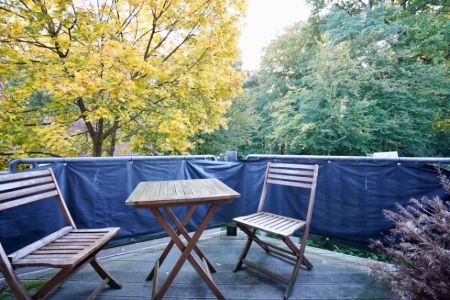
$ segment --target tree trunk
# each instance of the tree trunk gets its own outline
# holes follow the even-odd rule
[[[114,122],[113,128],[110,135],[111,136],[110,141],[110,143],[108,151],[108,155],[110,156],[114,156],[114,154],[116,142],[117,125],[115,125],[119,123]]]
[[[92,156],[97,157],[103,156],[102,155],[103,142],[98,140],[97,138],[93,141],[93,145]]]
[[[92,156],[97,157],[98,157],[102,156],[103,148],[103,129],[104,119],[102,118],[100,118],[97,124],[97,130],[94,136],[93,141],[93,151]]]

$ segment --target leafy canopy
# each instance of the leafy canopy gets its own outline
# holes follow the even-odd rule
[[[245,94],[253,100],[245,102],[253,106],[259,121],[246,150],[264,153],[330,155],[364,155],[368,153],[383,151],[397,151],[404,156],[420,156],[449,155],[450,127],[450,91],[448,34],[450,26],[448,1],[401,1],[400,6],[383,1],[367,0],[358,1],[340,0],[332,1],[312,0],[313,14],[307,22],[297,24],[287,29],[266,48],[260,69],[252,79],[255,83],[246,88]]]
[[[113,155],[116,144],[128,143],[131,150],[141,153],[186,153],[193,145],[189,137],[200,131],[210,131],[223,123],[223,116],[229,105],[229,98],[239,92],[242,76],[233,65],[238,55],[237,48],[238,24],[245,7],[244,0],[220,0],[216,1],[194,0],[122,0],[82,1],[60,0],[1,0],[0,5],[0,80],[4,86],[0,91],[0,153],[18,156],[34,154],[55,155],[74,155],[86,153],[96,156]]]

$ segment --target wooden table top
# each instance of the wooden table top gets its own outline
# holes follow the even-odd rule
[[[225,202],[241,196],[241,195],[217,179],[212,178],[210,179],[176,180],[162,181],[152,181],[140,182],[125,202],[128,205],[132,205],[138,207],[142,207],[178,205],[195,204],[205,203],[218,201]]]

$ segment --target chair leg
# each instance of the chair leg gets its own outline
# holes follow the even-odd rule
[[[107,272],[102,265],[98,262],[96,258],[94,258],[90,263],[91,265],[94,269],[100,276],[103,279],[108,279],[108,285],[112,288],[116,289],[120,289],[122,288],[120,284],[117,280],[112,277],[112,275]]]
[[[0,245],[0,271],[5,279],[5,280],[9,287],[12,291],[16,298],[20,300],[27,300],[31,299],[22,285],[18,277],[15,272],[14,268],[11,264],[1,244]]]
[[[308,272],[309,271],[313,269],[313,265],[307,258],[303,256],[303,263],[307,268]]]
[[[59,287],[74,273],[74,269],[70,268],[63,268],[53,277],[40,289],[32,296],[32,299],[43,299],[47,297],[48,295]]]
[[[298,275],[301,266],[303,261],[303,257],[299,258],[298,258],[296,262],[293,270],[291,274],[291,278],[290,279],[284,295],[284,299],[288,299],[290,296],[292,292],[292,290],[296,282]]]
[[[302,257],[302,264],[306,266],[307,270],[309,271],[313,269],[313,265],[312,264],[304,255],[304,250],[302,251],[296,247],[290,239],[289,237],[284,237],[283,240],[284,242],[296,257]]]
[[[234,273],[242,268],[243,261],[246,257],[253,241],[253,238],[249,236],[247,236],[247,241],[245,245],[237,263],[233,271]]]
[[[30,300],[31,298],[27,293],[16,274],[13,272],[6,272],[2,269],[0,267],[0,270],[4,277],[8,287],[10,288],[16,298],[16,299],[23,300]]]

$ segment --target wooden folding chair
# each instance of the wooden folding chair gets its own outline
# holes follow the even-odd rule
[[[313,210],[318,172],[318,165],[285,164],[281,163],[269,163],[267,168],[262,192],[257,212],[253,214],[233,219],[237,225],[248,237],[246,244],[234,269],[234,272],[239,271],[244,263],[248,266],[274,278],[288,285],[285,292],[284,297],[286,299],[290,296],[292,289],[295,284],[301,265],[304,264],[309,271],[313,268],[312,264],[304,257],[304,253],[309,232]],[[307,215],[305,220],[298,220],[262,211],[268,189],[270,185],[283,185],[293,187],[308,189],[310,193]],[[246,257],[253,241],[254,241],[266,251],[291,260],[295,262],[294,268],[289,278],[273,272],[245,258]],[[280,237],[289,249],[284,248],[261,239],[256,234],[257,229]],[[298,230],[303,228],[303,233],[300,246],[299,248],[291,241],[290,236]]]
[[[9,286],[17,299],[43,299],[67,280],[73,274],[89,263],[104,281],[89,295],[88,299],[93,299],[107,284],[113,288],[121,288],[120,284],[101,266],[96,257],[101,248],[115,236],[120,228],[86,229],[77,229],[75,224],[68,210],[52,170],[43,170],[4,175],[0,175],[0,211],[23,205],[40,200],[51,198],[55,198],[61,211],[67,226],[9,255],[5,251],[0,242],[0,270]],[[61,270],[32,296],[28,295],[15,272],[15,268],[26,267],[35,267],[38,266],[58,268]],[[29,216],[34,219],[37,216]]]

